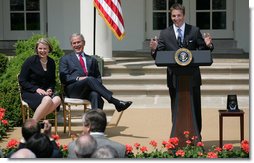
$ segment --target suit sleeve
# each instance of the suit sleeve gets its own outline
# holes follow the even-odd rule
[[[49,89],[52,89],[53,93],[55,91],[56,81],[56,68],[55,61],[52,59],[50,59],[50,65],[49,63],[50,68],[49,72],[50,71],[49,86],[48,90]]]
[[[70,65],[68,63],[68,56],[64,56],[60,59],[59,66],[59,70],[61,83],[65,84],[69,84],[75,82],[77,77],[76,75],[72,75],[74,74],[70,72],[69,67]]]
[[[36,90],[40,87],[36,85],[35,85],[30,82],[29,82],[28,78],[29,80],[29,76],[31,72],[30,71],[30,66],[34,65],[31,62],[31,58],[27,58],[29,59],[26,59],[21,68],[21,71],[19,75],[19,82],[22,88],[22,90],[25,90],[29,92],[36,92]]]
[[[213,51],[214,48],[213,43],[211,47],[206,46],[205,42],[201,33],[200,29],[197,27],[197,38],[198,50],[208,50]]]
[[[99,70],[98,62],[96,58],[92,58],[92,67],[91,65],[92,69],[90,71],[92,72],[89,72],[89,76],[90,74],[100,82],[102,83],[101,74]]]

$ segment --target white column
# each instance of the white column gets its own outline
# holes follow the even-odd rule
[[[105,60],[109,59],[109,61],[112,57],[112,32],[106,24],[104,20],[101,15],[98,14],[98,11],[96,11],[96,43],[95,47],[96,49],[95,54],[101,57]]]
[[[80,0],[80,31],[84,36],[86,41],[86,45],[84,51],[89,54],[91,55],[95,54],[101,57],[105,60],[113,58],[112,57],[112,33],[110,29],[108,28],[106,24],[102,18],[98,13],[98,11],[96,11],[96,35],[95,52],[93,51],[94,35],[94,8],[93,1],[84,0]]]
[[[84,49],[85,53],[90,54],[88,55],[93,55],[93,31],[94,27],[93,18],[94,18],[93,13],[93,1],[89,0],[80,0],[80,33],[83,34],[84,37],[86,41],[86,44]]]

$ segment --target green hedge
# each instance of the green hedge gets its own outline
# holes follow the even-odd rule
[[[23,63],[29,56],[35,55],[34,49],[36,43],[39,38],[46,37],[43,35],[33,35],[32,37],[27,40],[21,40],[16,42],[15,47],[16,56],[11,59],[7,65],[7,69],[6,70],[0,77],[0,106],[1,108],[5,108],[7,110],[5,115],[6,119],[7,119],[12,122],[14,126],[20,126],[22,123],[22,119],[20,109],[20,103],[18,87],[17,74],[19,74]],[[56,64],[56,76],[57,85],[56,90],[60,92],[60,86],[58,74],[59,68],[59,61],[60,57],[64,55],[64,52],[60,49],[59,42],[56,38],[49,38],[50,41],[53,47],[53,52],[49,55],[55,60]]]
[[[8,57],[4,54],[0,53],[0,76],[4,73],[7,67],[8,61]]]

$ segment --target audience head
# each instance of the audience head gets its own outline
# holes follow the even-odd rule
[[[97,132],[105,132],[106,127],[107,123],[107,120],[106,115],[104,111],[100,109],[93,109],[89,110],[83,115],[82,120],[84,128],[84,133]]]
[[[41,131],[40,125],[36,120],[32,119],[27,119],[23,125],[22,126],[22,135],[26,142],[27,140],[28,142],[28,139],[36,133],[40,133]]]
[[[74,149],[76,154],[78,158],[90,158],[93,153],[96,149],[97,147],[97,143],[95,139],[90,135],[88,134],[84,134],[86,135],[82,135],[76,140],[75,145],[75,149]]]
[[[106,158],[108,159],[113,158],[117,158],[119,157],[117,151],[113,148],[111,146],[105,145],[107,146],[102,146],[96,149],[92,156],[92,158]]]
[[[10,158],[36,158],[35,154],[30,150],[26,148],[23,148],[16,151],[16,152],[12,154]]]
[[[36,156],[38,158],[50,158],[52,156],[53,152],[53,145],[49,138],[46,134],[42,133],[35,133],[26,143],[26,148],[30,149]]]

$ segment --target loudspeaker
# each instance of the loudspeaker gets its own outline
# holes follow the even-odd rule
[[[231,112],[235,112],[239,111],[237,99],[237,95],[228,95],[227,98],[227,110]]]

